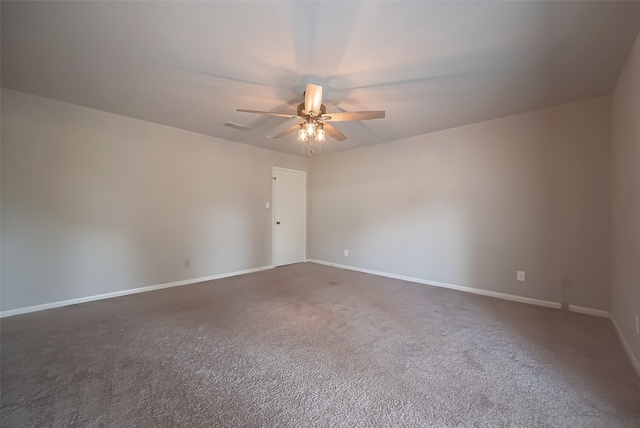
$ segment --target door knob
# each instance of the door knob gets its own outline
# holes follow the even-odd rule
[[[279,225],[280,223],[280,221],[277,221],[276,224]]]

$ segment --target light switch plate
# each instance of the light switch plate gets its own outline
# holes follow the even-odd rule
[[[517,271],[517,280],[520,281],[524,282],[525,280],[525,272],[523,271]]]

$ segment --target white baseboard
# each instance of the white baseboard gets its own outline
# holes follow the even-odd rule
[[[366,269],[318,260],[313,259],[309,259],[309,262],[341,268],[386,277],[434,286],[452,289],[465,292],[508,300],[517,302],[530,304],[552,308],[561,309],[561,303],[530,298],[503,293],[468,287],[411,277]],[[602,317],[609,317],[609,313],[606,311],[570,305],[569,310],[575,312]]]
[[[309,260],[310,262],[342,268],[385,277],[434,286],[451,289],[492,297],[519,302],[560,309],[560,303],[524,297],[474,288],[445,283],[400,275],[360,268],[317,260]]]
[[[33,312],[56,308],[65,306],[128,295],[179,286],[219,279],[256,272],[273,268],[273,266],[265,266],[239,271],[178,281],[156,285],[142,287],[97,295],[43,304],[15,309],[0,311],[0,318],[3,318]]]
[[[569,305],[569,311],[595,316],[599,317],[610,318],[610,313],[607,311],[589,308],[572,305]]]
[[[633,353],[630,347],[616,321],[612,314],[610,317],[612,321],[616,331],[631,362],[639,378],[640,378],[640,363],[636,357]]]

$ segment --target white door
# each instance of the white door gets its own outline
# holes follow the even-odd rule
[[[274,236],[274,265],[278,266],[305,261],[306,255],[306,172],[275,167],[273,167],[273,190]]]

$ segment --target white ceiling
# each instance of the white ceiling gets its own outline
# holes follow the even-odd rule
[[[610,93],[640,26],[640,2],[314,2],[219,2],[1,2],[2,83],[4,87],[239,142],[308,156],[310,144],[297,142],[294,133],[277,140],[266,138],[296,123],[288,119],[235,112],[236,108],[294,112],[307,82],[323,85],[327,111],[386,110],[386,119],[361,122],[338,122],[333,124],[350,138],[343,143],[331,140],[314,147],[316,153],[325,153],[388,141]],[[227,120],[251,127],[244,131],[223,126]]]

